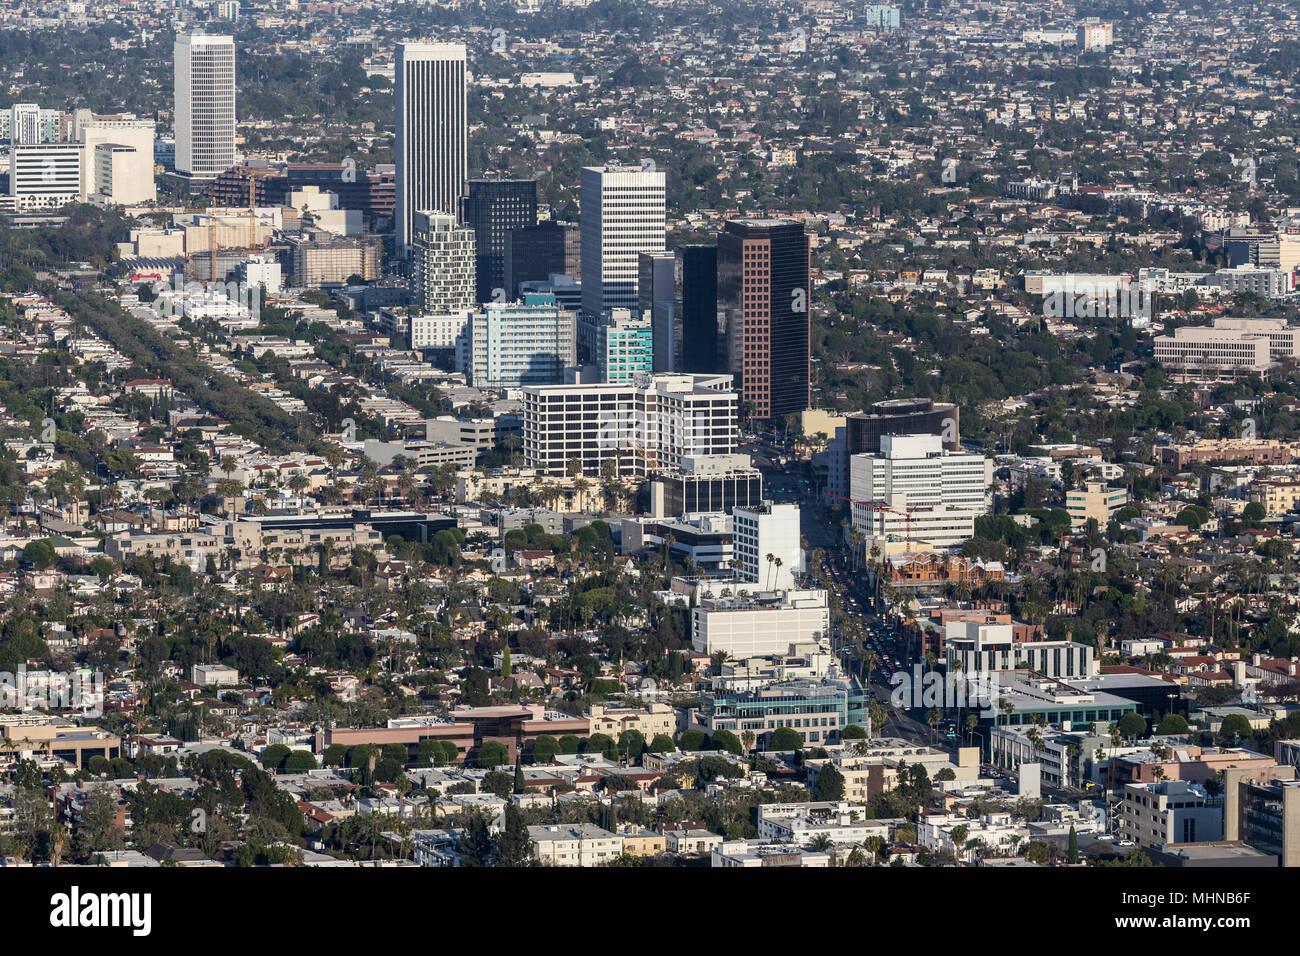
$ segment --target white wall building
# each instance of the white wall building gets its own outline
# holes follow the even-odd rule
[[[759,838],[784,843],[808,844],[823,835],[836,844],[860,844],[873,836],[888,841],[891,836],[890,822],[866,818],[862,808],[841,800],[841,802],[814,802],[758,805],[757,831]]]
[[[427,313],[409,316],[409,347],[416,350],[430,348],[444,349],[457,347],[468,333],[472,311],[467,310],[459,312]]]
[[[474,233],[472,229],[458,226],[454,216],[434,211],[421,210],[414,213],[412,220],[412,298],[418,307],[433,312],[449,313],[474,308],[476,270]]]
[[[829,640],[830,622],[826,591],[818,589],[782,592],[778,595],[705,599],[692,611],[692,641],[696,652],[711,654],[721,651],[733,658],[741,659],[786,653],[791,644],[818,643]]]
[[[975,517],[987,513],[987,493],[992,482],[993,462],[980,455],[944,451],[942,435],[884,435],[879,455],[859,454],[850,457],[850,492],[853,528],[868,537],[903,540],[909,536],[913,544],[947,547],[960,543],[973,535]],[[878,508],[860,502],[878,502]]]
[[[1219,269],[1213,274],[1212,283],[1229,293],[1251,293],[1264,298],[1274,299],[1283,297],[1294,291],[1294,281],[1292,272],[1274,268],[1262,268],[1249,264],[1243,264],[1232,268]]]
[[[489,303],[473,315],[471,321],[471,339],[472,357],[469,384],[476,388],[503,389],[534,385],[554,384],[562,381],[565,369],[576,363],[576,315],[560,308],[554,296],[546,294],[526,294],[520,303]]]
[[[278,294],[282,289],[282,267],[276,259],[270,256],[255,255],[250,257],[240,265],[240,278],[249,288],[265,287],[267,294]]]
[[[212,179],[235,164],[235,49],[233,36],[195,35],[180,34],[175,38],[175,94],[176,172],[195,180]]]
[[[15,145],[10,148],[9,193],[18,209],[57,208],[69,202],[84,201],[82,165],[85,161],[84,147],[79,143],[44,143],[32,145]]]
[[[829,868],[831,858],[829,853],[812,850],[798,845],[775,845],[754,841],[724,841],[712,849],[710,867],[719,868],[755,868],[766,867]]]
[[[1122,839],[1131,840],[1144,847],[1160,848],[1171,844],[1216,841],[1223,838],[1223,809],[1218,801],[1212,800],[1201,784],[1179,780],[1169,780],[1156,783],[1126,783],[1118,817],[1118,833]]]
[[[1017,824],[1013,814],[1008,811],[983,815],[977,820],[973,820],[960,813],[933,813],[923,814],[918,821],[917,832],[919,843],[930,851],[951,850],[964,859],[971,853],[967,848],[977,840],[993,851],[1008,852],[1029,840],[1030,834],[1028,828]],[[958,851],[953,838],[953,831],[959,827],[965,828],[966,834],[962,851]]]
[[[580,203],[583,306],[584,315],[594,318],[613,308],[636,309],[638,304],[639,253],[661,253],[666,249],[665,172],[632,167],[587,167],[582,170]]]
[[[580,461],[584,476],[599,476],[601,462],[615,460],[620,476],[643,477],[651,472],[677,469],[684,457],[735,453],[737,438],[737,398],[730,375],[640,375],[630,383],[536,386],[522,389],[525,466],[550,475],[565,475],[571,458]]]
[[[740,572],[744,579],[764,589],[784,590],[796,587],[797,575],[804,571],[805,556],[801,545],[799,505],[790,503],[780,504],[766,502],[757,508],[736,507],[733,511],[734,555],[740,563]],[[768,554],[781,561],[780,566],[768,561]]]
[[[620,836],[589,823],[569,825],[528,826],[529,836],[533,842],[538,861],[544,866],[590,867],[602,865],[619,856],[622,852],[623,842]]]
[[[136,119],[133,115],[115,116],[96,116],[85,108],[73,112],[69,138],[85,145],[82,192],[98,203],[129,205],[153,202],[156,198],[154,163],[155,124],[150,120]]]
[[[36,145],[45,140],[42,110],[38,104],[12,104],[10,112],[9,137],[13,145]]]
[[[460,200],[466,193],[468,124],[466,108],[467,64],[465,44],[404,42],[397,44],[394,63],[396,192],[395,225],[397,254],[403,258],[410,255],[417,213],[425,210],[456,216]]]
[[[1080,678],[1094,676],[1098,670],[1092,646],[1067,641],[1015,642],[1011,624],[992,624],[975,621],[952,621],[945,624],[945,653],[949,673],[957,671],[968,674],[1027,668],[1051,678]]]

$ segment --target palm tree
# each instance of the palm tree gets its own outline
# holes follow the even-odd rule
[[[585,478],[580,475],[574,479],[572,485],[580,501],[579,506],[581,510],[586,511],[588,506],[586,491],[590,488],[591,483]]]
[[[767,586],[766,590],[770,590],[772,567],[775,558],[773,554],[769,552],[765,556],[768,570],[766,579]]]

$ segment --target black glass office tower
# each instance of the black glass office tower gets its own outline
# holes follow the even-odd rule
[[[505,284],[508,296],[516,296],[522,282],[547,281],[552,274],[568,275],[581,281],[581,236],[578,224],[553,221],[544,221],[536,224],[512,230],[507,237],[505,249]]]
[[[681,262],[681,371],[691,373],[714,373],[727,370],[719,355],[719,341],[717,287],[717,247],[713,245],[686,245],[677,249]]]
[[[478,302],[513,301],[516,293],[507,288],[505,261],[507,238],[511,231],[535,225],[537,221],[537,183],[533,180],[495,180],[477,179],[468,181],[466,196],[460,201],[460,222],[474,231],[476,248],[476,298]]]

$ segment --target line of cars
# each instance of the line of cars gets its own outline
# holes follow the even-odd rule
[[[863,619],[868,635],[868,644],[876,654],[876,668],[887,682],[895,672],[905,667],[897,642],[897,637],[890,625],[870,612],[867,596],[859,593],[862,582],[852,577],[850,573],[840,567],[838,556],[831,554],[823,560],[823,570],[841,590],[843,608],[848,612]]]

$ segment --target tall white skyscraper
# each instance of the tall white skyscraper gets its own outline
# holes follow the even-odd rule
[[[235,50],[233,36],[194,35],[177,35],[175,42],[175,98],[176,172],[192,179],[212,179],[235,164]]]
[[[397,254],[405,258],[411,253],[414,214],[420,211],[439,212],[457,216],[460,198],[466,194],[468,137],[466,105],[467,55],[464,44],[398,43],[395,56],[396,197],[395,232]]]
[[[638,253],[662,253],[666,249],[665,173],[638,167],[587,167],[582,170],[580,204],[582,242],[583,312],[593,319],[614,308],[635,309],[638,305]]]

